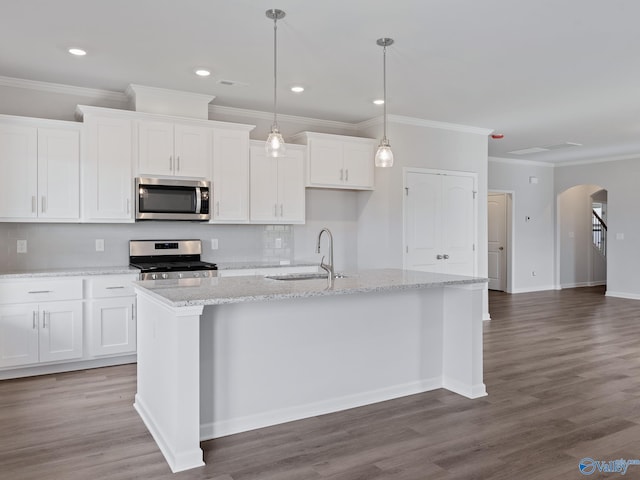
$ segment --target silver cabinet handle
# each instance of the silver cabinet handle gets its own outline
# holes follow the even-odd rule
[[[280,215],[282,218],[283,214],[283,204],[281,204],[280,207]]]
[[[180,169],[180,156],[178,156],[176,158],[176,162],[177,166],[176,168],[179,173]]]
[[[128,216],[130,213],[130,199],[127,199],[126,202],[126,212]]]
[[[42,213],[45,213],[46,209],[46,197],[44,196],[42,196],[41,201],[41,209]]]
[[[277,214],[277,204],[274,204],[274,217],[275,217],[279,216]]]
[[[37,200],[36,196],[32,196],[32,213],[36,213],[37,205]]]
[[[340,181],[343,181],[344,179],[344,170],[342,169],[340,169]]]
[[[445,254],[443,256],[444,259],[449,259],[450,258],[449,255]]]
[[[39,290],[37,291],[28,291],[29,294],[39,294],[50,293],[53,291],[47,290]]]
[[[173,158],[171,155],[169,158],[169,171],[172,172],[173,170]]]
[[[43,328],[46,328],[46,317],[48,312],[43,310],[43,325],[42,323]]]
[[[37,329],[38,318],[38,313],[37,311],[33,311],[32,322],[32,327],[34,330]]]
[[[443,256],[440,254],[439,254],[435,257],[439,260],[443,259]]]
[[[350,170],[346,169],[345,181],[348,181],[349,179],[349,171]]]
[[[220,203],[218,200],[216,203],[216,216],[219,216],[220,214]]]
[[[108,290],[123,289],[126,287],[122,286],[110,286],[105,288]]]

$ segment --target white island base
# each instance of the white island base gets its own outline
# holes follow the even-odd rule
[[[482,376],[482,282],[360,293],[210,305],[174,306],[151,289],[138,288],[138,389],[135,399],[135,407],[163,453],[172,471],[176,472],[204,465],[199,441],[440,388],[471,398],[487,395]]]

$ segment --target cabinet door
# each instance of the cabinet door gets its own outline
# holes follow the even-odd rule
[[[82,346],[83,336],[82,331],[83,321],[81,300],[71,302],[53,302],[40,304],[39,318],[40,322],[39,345],[40,362],[48,362],[81,358],[83,351]]]
[[[38,133],[38,168],[39,218],[48,219],[79,219],[79,195],[80,177],[79,160],[80,138],[79,131],[39,128]]]
[[[139,145],[138,154],[138,169],[140,175],[164,175],[168,176],[174,174],[174,130],[173,123],[163,122],[140,121],[138,125],[138,141]]]
[[[278,200],[279,204],[278,217],[278,222],[289,223],[304,223],[305,219],[305,197],[303,152],[290,150],[285,157],[278,159]]]
[[[313,186],[341,185],[344,181],[343,154],[343,146],[341,141],[314,138],[309,140],[309,180],[308,185]]]
[[[23,305],[0,306],[0,367],[8,367],[32,364],[38,362],[38,312],[37,305],[35,306],[25,304]]]
[[[97,300],[91,302],[90,335],[91,355],[96,356],[135,353],[136,347],[135,296]]]
[[[259,147],[251,147],[250,170],[250,217],[251,221],[264,222],[274,222],[277,218],[279,212],[278,197],[278,159],[267,157],[263,149]]]
[[[240,131],[216,129],[213,134],[213,186],[212,221],[228,222],[247,221],[249,217],[249,134],[245,131]]]
[[[209,178],[209,166],[211,162],[210,129],[203,127],[188,126],[176,124],[174,131],[175,148],[174,167],[174,175],[179,176]]]
[[[133,186],[132,173],[132,130],[133,126],[131,120],[104,118],[91,118],[85,120],[86,130],[86,140],[85,144],[86,160],[84,164],[84,219],[91,221],[116,221],[133,222],[132,199]]]
[[[374,162],[375,150],[373,144],[356,142],[351,143],[346,141],[343,146],[344,170],[344,183],[350,187],[367,188],[374,188]]]
[[[37,216],[37,128],[5,125],[0,125],[0,217],[11,218],[33,218]]]

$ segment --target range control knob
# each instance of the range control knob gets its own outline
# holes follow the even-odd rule
[[[205,271],[202,273],[203,278],[204,277],[209,277],[209,272]]]
[[[151,278],[152,280],[156,280],[157,278],[157,274],[153,273],[152,275],[151,273]]]
[[[170,276],[166,273],[163,273],[162,276],[163,279],[166,279]]]
[[[198,272],[194,272],[194,277],[196,278],[200,277],[200,273]]]
[[[184,277],[184,274],[183,273],[179,273],[178,275],[178,279],[179,277],[180,279]]]

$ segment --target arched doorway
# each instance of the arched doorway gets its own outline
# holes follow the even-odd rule
[[[606,285],[606,255],[607,227],[606,223],[607,215],[607,190],[598,185],[579,185],[570,188],[560,193],[557,199],[557,249],[558,283],[561,289],[589,286]]]

